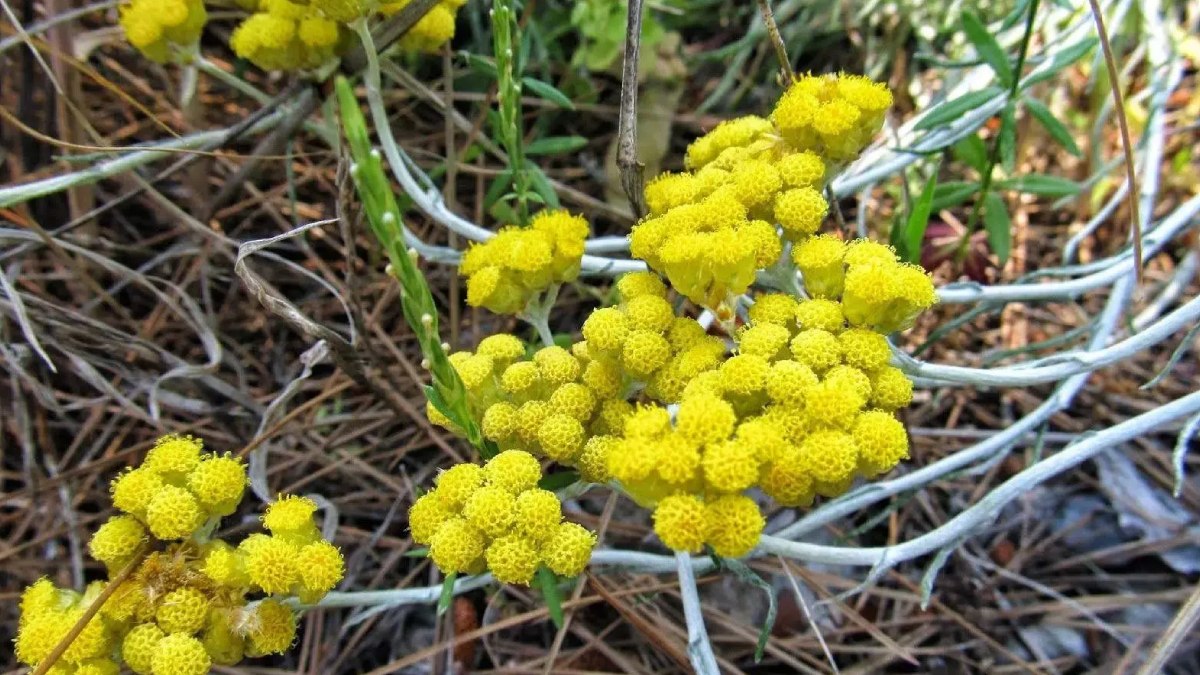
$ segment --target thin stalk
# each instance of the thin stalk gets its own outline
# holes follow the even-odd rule
[[[996,134],[989,150],[987,165],[982,177],[979,195],[973,206],[962,238],[959,244],[957,257],[962,260],[969,249],[970,238],[978,224],[984,204],[991,189],[995,167],[999,162],[1001,132]],[[1009,105],[1016,105],[1021,77],[1026,60],[1033,30],[1034,21],[1040,0],[1031,0],[1029,7],[1017,59],[1010,84],[1007,99]]]
[[[637,158],[637,110],[638,76],[643,13],[641,0],[629,0],[628,7],[626,36],[622,74],[619,120],[619,138],[617,162],[620,173],[621,183],[635,217],[641,218],[646,212],[644,193],[644,166]]]
[[[688,654],[696,675],[721,675],[705,625],[690,554],[686,552],[675,552],[681,595],[687,628],[688,640]]]
[[[1096,0],[1088,0],[1094,18],[1100,43],[1108,71],[1115,112],[1121,136],[1129,190],[1128,197],[1131,216],[1131,237],[1133,241],[1134,255],[1138,262],[1135,266],[1135,278],[1139,284],[1142,280],[1143,265],[1142,260],[1142,227],[1140,210],[1138,205],[1133,147],[1123,100],[1119,73],[1101,10]]]
[[[517,56],[515,38],[519,38],[513,0],[494,0],[491,15],[493,22],[494,54],[498,76],[498,103],[496,133],[508,154],[519,223],[524,226],[529,220],[528,196],[532,191],[531,179],[527,169],[524,149],[521,110],[521,87],[518,81],[520,66],[517,62]]]
[[[785,44],[779,30],[768,0],[757,0],[760,11],[771,43],[780,66],[780,73],[785,87],[795,79]]]

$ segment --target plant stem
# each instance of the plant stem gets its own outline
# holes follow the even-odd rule
[[[638,76],[642,27],[642,0],[629,0],[628,5],[627,25],[622,76],[619,121],[619,140],[617,161],[622,185],[635,217],[639,218],[646,213],[644,194],[644,166],[637,158],[637,110]]]
[[[686,552],[676,552],[677,569],[688,637],[688,654],[695,672],[699,675],[719,675],[720,671],[706,630],[690,554]]]
[[[973,206],[962,238],[958,247],[957,257],[961,262],[969,249],[969,243],[981,216],[983,206],[990,191],[993,180],[994,169],[999,162],[999,157],[1004,123],[993,141],[989,150],[988,163],[982,177],[979,195]],[[1015,106],[1018,101],[1018,90],[1033,30],[1034,21],[1040,0],[1031,0],[1026,18],[1025,27],[1007,97],[1009,106]]]
[[[496,133],[508,155],[516,202],[519,224],[525,225],[529,218],[528,196],[532,190],[530,177],[525,162],[521,110],[521,87],[518,80],[520,68],[514,38],[519,38],[513,0],[493,0],[492,18],[493,22],[494,52],[498,76],[497,98],[499,103]]]
[[[781,75],[785,87],[795,79],[786,48],[776,22],[768,0],[757,0],[760,11],[771,43],[773,47],[780,66]]]

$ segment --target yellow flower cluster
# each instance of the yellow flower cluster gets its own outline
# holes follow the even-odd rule
[[[269,534],[251,534],[237,548],[206,535],[221,516],[231,515],[240,503],[247,479],[244,464],[234,457],[203,453],[200,440],[174,435],[160,438],[141,465],[119,475],[111,485],[113,504],[123,514],[111,517],[94,534],[88,545],[91,556],[107,566],[110,575],[138,561],[131,574],[112,589],[112,581],[94,581],[83,593],[57,588],[44,577],[24,592],[15,647],[18,660],[33,667],[46,658],[102,593],[109,592],[107,601],[72,642],[51,672],[100,675],[118,672],[121,664],[139,675],[202,675],[215,665],[232,666],[243,658],[286,652],[295,638],[296,614],[276,596],[298,595],[305,604],[318,601],[343,578],[343,561],[339,549],[321,538],[313,520],[316,504],[303,497],[282,497],[268,508],[262,522]],[[152,540],[164,541],[165,546],[136,559]],[[269,597],[253,601],[249,596],[259,592]]]
[[[468,287],[467,302],[472,306],[483,307],[500,314],[519,314],[536,294],[555,284],[572,280],[577,277],[589,228],[586,220],[565,211],[543,211],[534,217],[528,227],[507,227],[502,229],[489,241],[472,246],[464,255],[459,270],[460,275],[466,277]]]
[[[532,454],[518,450],[505,450],[483,465],[459,464],[441,473],[433,490],[420,497],[410,509],[409,520],[413,541],[430,546],[429,557],[444,574],[458,573],[478,574],[488,570],[501,583],[528,585],[541,565],[561,576],[575,576],[582,572],[597,540],[594,534],[578,524],[562,521],[561,505],[555,493],[536,487],[543,474],[538,461]]]
[[[711,308],[729,305],[730,297],[746,292],[758,271],[778,262],[782,249],[778,224],[784,240],[799,242],[816,233],[829,211],[822,191],[829,168],[857,154],[878,130],[892,100],[887,88],[860,75],[801,76],[784,94],[770,120],[752,115],[724,122],[689,146],[687,157],[688,172],[662,174],[644,188],[649,215],[634,228],[630,238],[631,253],[665,275],[673,287],[695,303]]]
[[[911,327],[916,316],[936,302],[935,290],[927,273],[920,266],[899,262],[890,246],[862,239],[846,243],[830,235],[818,235],[796,245],[792,253],[794,262],[803,276],[805,288],[815,298],[840,299],[849,325],[869,329],[885,334]]]
[[[189,48],[197,42],[207,19],[206,11],[202,0],[134,0],[129,4],[121,6],[119,21],[129,43],[151,60],[161,63],[167,62],[181,50]]]
[[[844,493],[856,477],[872,478],[891,469],[908,454],[907,434],[893,412],[911,402],[912,384],[901,371],[888,365],[890,351],[884,336],[871,330],[847,325],[843,304],[829,299],[796,300],[786,295],[762,295],[750,311],[751,322],[737,334],[737,353],[689,382],[673,418],[662,406],[641,406],[627,422],[621,437],[601,444],[608,471],[638,503],[655,510],[655,530],[666,545],[677,550],[698,551],[706,543],[719,555],[734,557],[747,554],[757,542],[765,521],[754,501],[743,493],[756,487],[783,507],[808,506],[816,495],[831,497]]]
[[[567,349],[559,346],[544,347],[526,359],[524,343],[512,335],[500,334],[483,339],[475,352],[457,352],[449,357],[468,393],[468,403],[485,436],[503,449],[517,449],[578,468],[586,481],[606,481],[607,470],[596,458],[599,446],[609,437],[620,434],[635,408],[627,399],[634,391],[667,405],[679,400],[687,383],[700,374],[718,366],[726,349],[723,341],[707,334],[695,320],[675,316],[661,279],[649,271],[624,275],[617,284],[621,302],[616,306],[595,310],[582,326],[584,340]],[[459,434],[454,425],[430,404],[426,408],[431,420]]]
[[[310,0],[306,2],[293,2],[289,0],[247,0],[252,14],[236,28],[230,43],[236,54],[267,70],[314,69],[331,60],[349,44],[348,24],[370,14],[374,5],[363,0]],[[418,21],[398,42],[399,49],[415,52],[434,52],[455,36],[455,13],[466,0],[442,0]],[[378,13],[387,16],[399,11],[409,4],[410,0],[380,4]]]

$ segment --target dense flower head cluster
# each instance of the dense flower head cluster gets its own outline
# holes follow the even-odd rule
[[[500,314],[519,314],[532,298],[552,285],[577,278],[589,228],[585,218],[562,211],[543,211],[535,216],[527,227],[505,227],[490,240],[474,245],[465,253],[458,272],[467,279],[467,302],[472,306],[483,307]]]
[[[631,253],[665,276],[674,288],[697,304],[716,309],[749,288],[757,272],[779,261],[783,241],[800,242],[817,233],[830,208],[822,193],[831,169],[860,152],[879,129],[892,99],[886,87],[859,75],[800,76],[784,93],[771,119],[749,116],[723,122],[688,148],[688,172],[662,174],[645,187],[648,214],[634,229],[630,238]]]
[[[165,63],[183,50],[195,44],[199,38],[207,19],[207,14],[202,0],[134,0],[130,3],[121,6],[119,21],[128,41],[146,57],[156,62]]]
[[[582,572],[596,543],[596,536],[581,525],[563,521],[560,501],[554,493],[537,487],[542,475],[540,463],[532,454],[519,450],[504,450],[482,466],[468,463],[456,465],[438,475],[435,488],[417,499],[408,513],[413,541],[429,546],[429,557],[443,573],[478,574],[488,570],[501,583],[528,585],[541,565],[559,576],[575,576]]]
[[[233,30],[230,44],[236,54],[267,70],[315,69],[332,60],[352,44],[349,24],[366,16],[389,16],[405,8],[412,0],[399,0],[380,4],[360,0],[236,0],[236,4],[251,13]],[[184,57],[199,39],[207,18],[202,0],[133,0],[121,7],[120,22],[128,41],[147,57],[159,62]],[[433,53],[454,37],[457,11],[466,0],[441,0],[400,38],[396,48],[409,52]]]
[[[285,652],[295,639],[295,612],[280,600],[295,595],[304,603],[315,603],[341,581],[344,563],[339,549],[321,537],[313,520],[317,505],[307,497],[283,496],[269,506],[262,520],[267,533],[251,534],[236,547],[208,535],[221,517],[233,514],[241,500],[247,480],[245,465],[234,456],[204,453],[201,440],[172,434],[158,440],[141,465],[123,472],[111,484],[113,504],[121,513],[101,524],[88,543],[89,554],[108,568],[110,579],[133,564],[132,572],[120,581],[95,581],[82,593],[56,587],[43,577],[24,592],[15,649],[19,661],[34,667],[45,659],[103,592],[110,596],[58,660],[51,672],[114,674],[123,666],[140,675],[201,675],[216,665],[229,666],[249,657]]]
[[[619,435],[635,408],[628,399],[636,393],[666,405],[678,401],[686,384],[699,374],[717,367],[727,347],[721,339],[708,335],[696,320],[676,316],[660,277],[650,272],[626,274],[618,283],[619,305],[595,310],[582,326],[584,340],[567,348],[556,346],[543,347],[527,358],[524,344],[513,335],[499,334],[483,339],[475,352],[456,352],[449,357],[468,393],[468,403],[485,436],[503,449],[517,449],[564,464],[578,467],[586,481],[603,482],[608,474],[594,459],[597,445],[591,439]],[[431,420],[459,434],[454,425],[430,404],[426,407]]]

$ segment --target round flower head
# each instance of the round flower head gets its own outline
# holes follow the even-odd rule
[[[490,356],[479,354],[473,354],[453,364],[455,369],[468,392],[478,392],[491,383],[494,369],[494,363]]]
[[[588,563],[597,540],[596,535],[580,525],[573,523],[561,523],[542,547],[541,556],[547,567],[557,575],[568,577],[572,577],[581,573]]]
[[[808,329],[800,332],[792,341],[790,345],[795,360],[808,366],[815,372],[822,373],[832,367],[841,363],[841,345],[833,334],[819,329]]]
[[[122,659],[129,668],[140,675],[150,675],[152,671],[152,663],[154,654],[159,643],[166,635],[155,623],[144,623],[135,626],[126,634],[121,644],[121,651]]]
[[[577,466],[582,480],[591,483],[606,483],[611,477],[608,468],[608,454],[613,445],[618,442],[614,436],[598,435],[588,439],[581,454],[577,460]]]
[[[727,441],[708,445],[704,453],[702,464],[706,484],[714,491],[721,493],[736,492],[746,489],[755,483],[758,477],[759,465],[753,448],[735,441]]]
[[[494,334],[482,339],[479,344],[476,353],[490,357],[494,363],[505,367],[525,355],[525,347],[520,339],[510,334]]]
[[[766,385],[768,396],[774,401],[781,404],[796,407],[802,405],[807,390],[817,384],[819,380],[811,368],[803,363],[792,360],[781,360],[772,364],[767,377]]]
[[[802,507],[810,505],[814,496],[813,478],[806,470],[798,447],[788,445],[777,459],[765,467],[760,478],[760,487],[766,494],[782,506],[793,507]]]
[[[111,494],[114,506],[118,509],[127,513],[144,517],[150,502],[159,491],[163,484],[162,478],[156,473],[145,467],[140,467],[123,472],[111,483]]]
[[[800,446],[799,462],[814,478],[816,490],[819,494],[830,497],[836,496],[846,491],[853,479],[858,463],[858,449],[852,436],[842,431],[826,430],[819,430],[810,433]]]
[[[609,475],[627,486],[646,479],[656,467],[659,446],[655,443],[648,443],[642,439],[637,440],[619,439],[612,444],[607,453],[607,471]]]
[[[202,573],[219,586],[230,588],[241,588],[249,585],[250,580],[245,568],[245,563],[243,555],[221,540],[214,540],[206,545],[203,554],[201,568]]]
[[[747,311],[752,324],[770,323],[786,327],[790,327],[794,323],[797,300],[785,294],[763,294],[756,297],[754,303]]]
[[[655,405],[639,405],[631,417],[626,421],[624,435],[630,439],[645,440],[653,439],[669,431],[671,422],[670,414],[665,408]]]
[[[793,259],[804,277],[805,288],[814,296],[822,298],[836,298],[842,294],[844,279],[843,257],[845,249],[844,243],[830,235],[819,235],[810,238],[799,244],[793,250]]]
[[[656,449],[652,454],[655,458],[654,470],[660,479],[674,486],[688,486],[697,482],[701,461],[699,449],[678,433],[668,433],[656,441]]]
[[[807,151],[786,154],[778,160],[775,165],[786,187],[790,188],[813,187],[819,187],[823,181],[825,174],[825,166],[823,160],[815,153]]]
[[[722,378],[722,388],[728,394],[742,396],[750,396],[763,392],[766,386],[767,376],[770,370],[770,364],[763,356],[743,353],[730,358],[721,365],[719,371]]]
[[[66,614],[61,612],[46,612],[27,617],[23,616],[14,644],[14,650],[17,660],[28,665],[34,665],[46,658],[70,629],[70,625],[65,621]]]
[[[888,411],[893,411],[906,406],[912,401],[913,383],[900,369],[886,366],[872,374],[870,405]]]
[[[151,662],[151,671],[153,675],[204,675],[209,672],[212,664],[210,657],[199,640],[184,633],[168,634],[160,640],[154,650]]]
[[[585,367],[580,380],[598,397],[604,399],[616,398],[621,391],[623,374],[616,362],[605,360],[593,360]]]
[[[541,468],[536,458],[527,452],[516,450],[508,450],[500,453],[487,462],[484,468],[484,473],[489,484],[500,487],[515,495],[535,487],[537,483],[541,478]]]
[[[295,638],[296,628],[296,617],[292,610],[277,600],[268,599],[259,603],[254,611],[254,616],[247,622],[250,627],[247,637],[246,653],[251,656],[263,656],[269,654],[282,654],[288,650]]]
[[[463,510],[463,516],[472,525],[488,537],[498,537],[508,532],[516,521],[516,512],[517,502],[512,493],[500,487],[489,485],[477,489],[468,499]]]
[[[95,532],[88,544],[89,553],[97,560],[104,563],[110,570],[116,570],[122,567],[132,559],[139,546],[146,538],[146,530],[137,519],[131,516],[112,516]]]
[[[696,320],[686,317],[675,317],[667,331],[666,336],[673,350],[680,351],[690,347],[703,340],[706,336],[706,330]]]
[[[816,233],[829,212],[829,204],[818,190],[812,187],[799,187],[784,191],[775,196],[773,212],[776,220],[784,230],[789,239],[797,240]]]
[[[634,378],[645,379],[664,364],[670,357],[671,353],[670,346],[666,339],[656,332],[641,329],[631,331],[626,338],[621,351],[621,364]]]
[[[199,464],[202,447],[202,441],[189,436],[169,435],[158,439],[145,458],[143,465],[163,477],[175,479],[182,478]]]
[[[485,540],[478,530],[463,518],[453,518],[442,526],[431,541],[429,556],[435,564],[444,574],[469,572],[477,559],[484,554]]]
[[[741,353],[758,357],[768,360],[773,360],[780,355],[790,339],[790,332],[784,326],[770,323],[761,323],[748,326],[738,334],[738,348]]]
[[[498,402],[488,407],[483,416],[481,426],[484,436],[490,440],[497,442],[502,442],[510,438],[517,430],[517,408],[506,402]]]
[[[176,633],[191,634],[198,632],[205,625],[210,605],[205,595],[196,589],[184,586],[164,595],[158,605],[155,616],[158,626],[168,635]]]
[[[413,541],[419,544],[428,545],[440,527],[456,515],[455,511],[448,507],[435,490],[423,495],[415,501],[409,512],[409,525]]]
[[[819,299],[803,300],[798,303],[795,310],[796,323],[801,330],[816,329],[838,334],[843,329],[845,322],[845,317],[843,316],[841,304],[833,300],[818,298]]]
[[[597,421],[594,429],[599,433],[618,435],[623,433],[627,422],[634,412],[634,406],[624,399],[607,399],[601,403]]]
[[[594,410],[596,403],[596,397],[588,387],[583,384],[572,382],[563,385],[554,391],[549,400],[551,409],[582,423],[589,420]]]
[[[194,496],[186,490],[172,485],[163,485],[148,504],[146,522],[150,531],[156,538],[166,541],[188,537],[203,524],[205,515]]]
[[[313,500],[302,496],[290,495],[283,496],[268,506],[262,520],[265,528],[274,535],[301,543],[306,543],[319,537],[313,519],[317,506]]]
[[[778,171],[771,163],[761,160],[750,160],[742,163],[735,167],[731,173],[733,193],[742,204],[751,208],[768,204],[774,196],[783,186],[783,182]]]
[[[646,330],[658,333],[663,333],[669,328],[675,317],[670,304],[662,296],[644,294],[627,301],[624,308],[632,328],[636,330]]]
[[[570,461],[582,450],[585,439],[585,430],[578,420],[568,415],[559,413],[550,415],[541,425],[538,431],[538,439],[543,452],[550,458],[556,461],[563,462]]]
[[[871,394],[871,382],[867,374],[856,368],[846,365],[839,365],[832,368],[824,374],[823,381],[833,387],[844,388],[855,393],[864,405]]]
[[[537,365],[529,360],[514,363],[506,368],[501,375],[500,383],[503,390],[512,395],[529,396],[541,383],[541,374]]]
[[[645,186],[644,193],[650,215],[661,215],[673,208],[696,200],[702,187],[698,180],[690,173],[677,173],[665,172],[656,177]]]
[[[618,292],[622,300],[627,302],[641,296],[653,296],[665,299],[667,289],[661,278],[653,272],[644,271],[627,273],[621,276],[616,283]],[[671,174],[662,174],[660,179]],[[649,185],[646,190],[649,192]]]
[[[542,382],[546,383],[551,388],[556,388],[566,383],[575,381],[580,375],[582,368],[578,360],[562,347],[556,346],[549,346],[543,348],[534,354],[533,361],[537,365]]]
[[[521,405],[517,412],[516,423],[517,437],[524,446],[535,446],[538,441],[538,432],[543,424],[553,413],[553,409],[548,401],[538,400],[530,400]]]
[[[859,451],[858,470],[861,474],[869,478],[891,470],[899,461],[908,457],[908,438],[903,425],[889,413],[876,410],[864,412],[858,416],[852,430],[852,434]]]
[[[808,389],[805,395],[805,414],[810,424],[817,427],[835,427],[845,429],[849,428],[855,417],[867,401],[852,385],[836,381],[824,381]]]
[[[487,567],[498,581],[504,583],[528,586],[540,562],[537,546],[532,540],[516,534],[499,537],[487,547],[486,554]]]
[[[62,593],[47,577],[41,577],[33,584],[27,587],[22,594],[19,606],[20,610],[19,617],[19,622],[23,623],[31,617],[37,616],[49,612],[57,612],[60,608]]]
[[[888,264],[896,263],[897,259],[895,251],[892,247],[885,244],[867,239],[859,239],[852,240],[847,246],[844,260],[847,266],[854,266],[878,262]]]
[[[705,540],[719,556],[733,558],[741,557],[749,553],[758,543],[765,521],[756,504],[750,498],[740,495],[725,495],[706,504],[704,518]]]
[[[686,165],[693,170],[699,169],[714,160],[726,150],[748,146],[761,137],[772,133],[773,129],[770,121],[757,116],[748,116],[721,122],[717,127],[691,144],[687,150]]]
[[[319,540],[300,548],[299,555],[300,583],[301,587],[299,595],[301,602],[308,604],[314,604],[340,582],[344,573],[344,561],[340,550],[328,541]]]
[[[659,502],[653,514],[655,532],[665,545],[672,550],[696,553],[703,547],[705,532],[705,505],[697,496],[685,494],[679,494],[666,497]]]
[[[863,371],[874,371],[886,365],[890,357],[890,349],[885,337],[875,332],[856,328],[852,328],[842,333],[837,337],[842,347],[843,358],[847,364]]]
[[[298,565],[298,547],[284,540],[274,537],[263,536],[247,538],[239,547],[245,557],[245,565],[247,573],[253,583],[259,586],[267,594],[288,594],[301,577]]]
[[[439,498],[446,507],[453,510],[461,509],[469,498],[483,483],[485,475],[484,469],[475,464],[463,463],[454,466],[440,473],[436,480],[436,492]]]
[[[707,395],[685,396],[679,406],[676,418],[676,429],[688,440],[699,445],[721,441],[727,439],[733,431],[736,420],[735,412],[729,403],[716,396]]]
[[[524,492],[516,498],[516,531],[523,536],[536,541],[541,541],[551,536],[562,519],[561,504],[557,496],[552,492],[542,489],[535,488]]]
[[[769,420],[760,416],[743,421],[738,425],[735,439],[733,443],[745,448],[752,454],[756,463],[764,463],[776,461],[781,457],[788,446],[783,430]],[[726,458],[733,458],[730,454]]]
[[[188,489],[196,496],[201,507],[214,515],[225,516],[232,514],[241,500],[247,480],[245,467],[240,459],[227,454],[223,456],[211,456],[201,461],[188,477]]]

